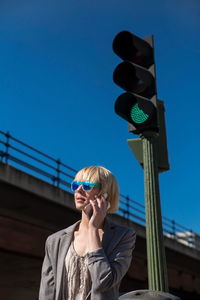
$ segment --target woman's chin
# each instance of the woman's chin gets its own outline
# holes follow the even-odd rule
[[[83,211],[86,205],[85,204],[77,203],[76,202],[75,206],[77,210],[82,211]]]

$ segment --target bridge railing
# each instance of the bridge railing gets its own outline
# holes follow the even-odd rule
[[[4,132],[0,130],[0,162],[2,163],[11,164],[17,168],[52,184],[60,188],[70,191],[71,183],[77,171],[62,162],[60,158],[56,159],[15,138],[8,132]],[[166,236],[186,245],[200,250],[200,236],[195,233],[191,230],[179,224],[173,220],[163,217],[162,220],[163,228],[163,232]],[[119,209],[117,213],[128,220],[133,221],[145,227],[145,206],[140,203],[135,201],[127,196],[120,194],[120,202]]]
[[[45,180],[58,187],[70,189],[71,185],[71,181],[73,180],[76,170],[70,167],[65,164],[58,158],[56,159],[46,154],[23,142],[15,138],[8,132],[6,133],[0,130],[0,161],[6,163],[12,163],[13,166],[20,167],[23,171],[27,171],[33,175]]]
[[[175,239],[177,241],[187,246],[195,248],[200,250],[200,235],[199,235],[195,233],[190,229],[186,228],[186,227],[181,225],[174,220],[172,220],[163,216],[162,218],[163,234],[169,238]],[[128,196],[120,195],[120,204],[118,212],[118,214],[122,216],[127,219],[131,220],[139,224],[144,226],[146,225],[145,212],[145,206],[140,203],[129,198]]]

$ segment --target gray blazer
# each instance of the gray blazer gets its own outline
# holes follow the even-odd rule
[[[106,218],[105,229],[102,242],[102,248],[96,250],[88,253],[88,267],[90,272],[92,283],[91,293],[87,299],[94,300],[114,300],[118,299],[118,293],[120,282],[126,273],[130,265],[132,257],[132,253],[135,243],[135,231],[129,227],[120,226],[110,222]],[[45,249],[45,257],[43,262],[39,295],[39,300],[68,300],[66,288],[67,284],[65,264],[64,263],[65,257],[71,242],[76,226],[80,221],[67,228],[53,234],[47,238]]]

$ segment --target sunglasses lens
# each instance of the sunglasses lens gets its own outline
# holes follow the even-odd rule
[[[90,191],[93,187],[95,185],[99,186],[97,184],[88,182],[77,181],[73,181],[71,185],[72,192],[73,191],[75,192],[81,184],[82,189],[85,191]]]
[[[79,186],[80,185],[76,182],[73,182],[71,186],[72,190],[72,191],[76,191]]]
[[[89,184],[84,183],[82,184],[83,190],[87,191],[91,190],[92,186]]]

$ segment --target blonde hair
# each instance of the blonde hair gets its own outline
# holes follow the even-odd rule
[[[118,210],[119,200],[119,191],[118,184],[116,180],[114,175],[107,169],[101,166],[89,166],[80,170],[76,175],[74,180],[81,181],[89,181],[94,182],[100,184],[100,193],[102,194],[106,192],[107,194],[108,192],[108,200],[110,203],[110,208],[108,209],[108,213],[113,213]]]

